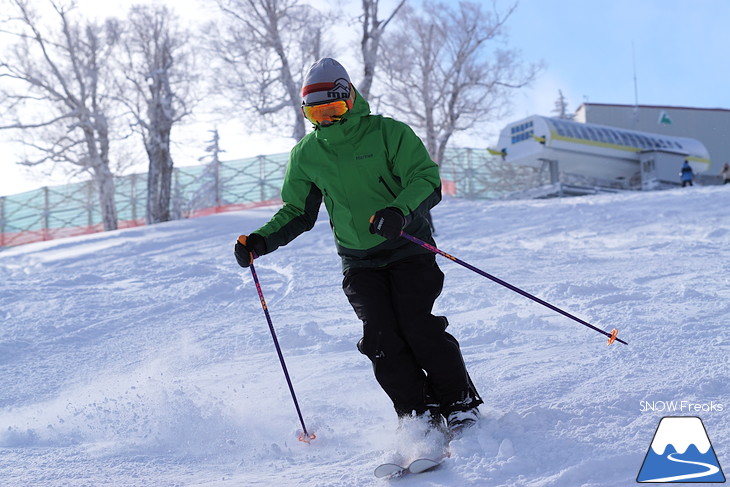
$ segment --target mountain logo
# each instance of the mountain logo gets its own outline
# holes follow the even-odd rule
[[[670,125],[672,124],[672,120],[671,119],[666,112],[667,111],[662,111],[659,116],[658,120],[658,124],[666,125]]]
[[[663,417],[660,421],[641,468],[636,480],[639,483],[667,483],[671,482],[692,483],[700,482],[705,483],[724,483],[726,479],[720,466],[704,425],[699,417]]]
[[[344,78],[338,78],[334,83],[331,89],[327,90],[327,97],[331,99],[346,99],[350,97],[350,83]]]

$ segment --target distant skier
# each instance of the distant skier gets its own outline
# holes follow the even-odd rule
[[[694,174],[692,168],[689,163],[689,161],[685,160],[682,166],[680,174],[681,177],[682,187],[688,186],[693,186],[693,180]]]
[[[723,181],[723,184],[727,184],[730,183],[730,164],[726,163],[725,163],[720,173],[721,176]]]
[[[401,229],[435,246],[426,214],[441,198],[439,168],[431,159],[422,142],[406,124],[378,115],[371,115],[369,105],[356,90],[343,66],[334,59],[324,58],[313,64],[305,76],[302,91],[302,112],[315,128],[292,149],[281,195],[284,205],[268,223],[247,236],[245,245],[235,243],[235,256],[240,266],[246,267],[256,258],[274,251],[314,226],[322,201],[327,209],[343,268],[343,289],[356,314],[363,322],[363,336],[357,348],[371,360],[377,381],[390,398],[399,418],[414,416],[427,418],[433,428],[442,429],[444,418],[449,429],[454,432],[475,424],[479,418],[478,407],[482,402],[468,375],[457,340],[445,331],[448,324],[446,317],[432,315],[432,307],[442,288],[444,276],[429,251],[400,237]]]

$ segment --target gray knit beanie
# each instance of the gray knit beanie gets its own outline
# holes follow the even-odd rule
[[[331,58],[322,58],[313,64],[309,69],[304,78],[302,88],[302,104],[308,105],[349,98],[351,89],[350,79],[344,67],[337,61]]]

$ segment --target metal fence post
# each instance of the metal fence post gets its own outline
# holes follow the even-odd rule
[[[130,195],[131,215],[132,225],[135,226],[137,225],[137,202],[136,175],[134,172],[130,177]]]
[[[182,201],[180,183],[179,179],[180,169],[175,167],[173,170],[174,183],[172,193],[172,210],[171,219],[176,220],[183,219],[185,215],[183,214],[184,210],[182,205]]]
[[[46,185],[44,188],[43,186],[44,200],[44,205],[42,215],[43,224],[42,233],[42,240],[46,241],[50,239],[49,227],[50,225],[50,212],[49,193],[49,189]]]
[[[215,201],[216,209],[220,209],[222,205],[221,187],[220,172],[220,168],[221,164],[216,153],[216,156],[213,162],[214,166],[214,181]]]
[[[264,189],[265,183],[264,176],[265,178],[265,156],[258,156],[260,173],[259,174],[260,197],[259,201],[265,201],[265,193]]]
[[[471,153],[467,150],[466,154],[465,154],[467,162],[467,166],[469,169],[469,176],[471,181],[470,190],[470,197],[475,199],[477,189],[476,180],[476,170],[473,165],[472,156],[471,158]]]
[[[0,247],[5,246],[5,225],[6,221],[5,214],[5,205],[6,197],[2,196],[0,199]]]
[[[470,158],[467,158],[466,163],[466,169],[465,174],[467,178],[467,193],[466,197],[470,199],[474,197],[474,176]]]

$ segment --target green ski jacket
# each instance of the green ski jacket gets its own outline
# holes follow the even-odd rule
[[[424,214],[442,199],[438,166],[431,159],[423,143],[408,125],[386,117],[370,114],[369,104],[357,92],[353,107],[340,122],[327,127],[317,127],[292,149],[281,193],[284,205],[267,224],[254,232],[265,238],[267,254],[286,244],[315,225],[322,200],[327,209],[344,272],[352,268],[380,267],[403,258],[429,251],[403,238],[390,241],[369,232],[370,217],[377,211],[386,207],[398,208],[406,218],[406,232],[434,245],[430,227]]]

